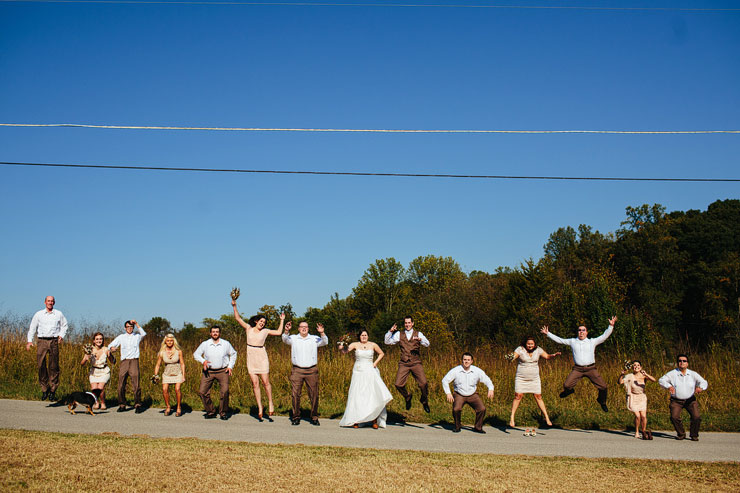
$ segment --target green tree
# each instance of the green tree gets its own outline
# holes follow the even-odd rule
[[[155,316],[147,322],[142,326],[147,333],[151,339],[160,339],[164,337],[167,333],[172,332],[172,328],[170,322],[166,318]]]

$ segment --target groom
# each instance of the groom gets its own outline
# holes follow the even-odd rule
[[[413,375],[421,391],[420,401],[426,413],[430,412],[428,401],[428,382],[420,358],[420,346],[429,347],[430,343],[422,333],[413,329],[414,323],[411,316],[405,316],[404,321],[404,332],[397,331],[397,327],[395,323],[386,334],[384,340],[386,345],[399,344],[401,353],[395,384],[396,389],[404,397],[407,411],[411,406],[412,394],[406,390],[405,386],[409,373]]]

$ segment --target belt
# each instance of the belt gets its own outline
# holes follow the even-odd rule
[[[51,337],[38,337],[38,339],[43,340],[54,340],[58,338],[58,336],[53,336]]]
[[[317,366],[316,364],[308,367],[302,367],[297,365],[293,365],[293,368],[306,369],[311,369],[316,367]]]
[[[585,365],[574,365],[575,368],[592,368],[596,366],[594,362],[593,364]]]
[[[259,348],[263,348],[264,346],[265,345],[259,346],[258,346],[247,344],[248,347]]]
[[[688,398],[684,399],[680,399],[673,396],[670,397],[670,400],[682,403],[684,403],[688,401],[695,400],[695,395],[693,395]]]

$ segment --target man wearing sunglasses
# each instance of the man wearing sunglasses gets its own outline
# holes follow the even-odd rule
[[[670,391],[670,399],[669,408],[672,422],[677,433],[676,440],[685,440],[685,430],[681,418],[681,410],[686,409],[690,416],[690,441],[699,441],[699,428],[701,421],[696,395],[708,388],[707,381],[696,372],[688,369],[688,356],[680,353],[677,357],[677,368],[668,372],[659,379],[659,384]]]
[[[604,412],[608,412],[607,401],[607,384],[599,373],[595,363],[595,350],[597,346],[605,341],[612,333],[618,317],[614,316],[609,319],[609,325],[602,335],[595,338],[588,338],[588,329],[584,326],[578,326],[577,338],[563,339],[550,332],[548,325],[542,328],[541,332],[556,343],[567,345],[572,349],[574,364],[572,371],[566,378],[560,397],[565,398],[574,392],[574,388],[580,379],[584,377],[588,378],[598,390],[597,401]]]

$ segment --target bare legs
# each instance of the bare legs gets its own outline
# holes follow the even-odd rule
[[[509,425],[511,427],[515,427],[515,416],[520,403],[524,395],[525,394],[520,393],[516,393],[513,401]],[[552,426],[544,401],[541,394],[534,394],[536,404],[542,412],[544,416],[547,425]]]
[[[646,428],[647,426],[647,422],[646,411],[640,411],[634,412],[635,418],[635,438],[640,438],[640,432],[642,432],[642,436],[645,437]]]
[[[98,403],[95,404],[93,408],[96,409],[100,409],[104,410],[108,408],[105,403],[105,383],[99,382],[91,383],[91,389],[100,389],[101,391],[100,397]]]
[[[169,383],[163,383],[162,386],[163,394],[166,407],[165,415],[166,413],[168,416],[171,411],[170,400],[169,391],[168,393]],[[175,390],[177,405],[176,412],[181,415],[181,383],[175,383]]]
[[[258,407],[258,414],[261,418],[263,414],[263,407],[261,397],[260,380],[261,380],[268,398],[268,409],[269,413],[274,413],[274,406],[272,396],[272,388],[269,379],[269,374],[253,374],[249,373],[252,384],[255,397]]]

